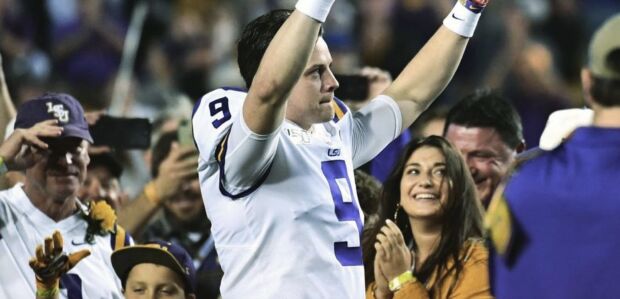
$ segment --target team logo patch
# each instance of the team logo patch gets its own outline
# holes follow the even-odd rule
[[[333,157],[335,157],[340,156],[341,152],[339,148],[338,150],[337,148],[335,149],[328,149],[328,156]]]
[[[293,129],[286,129],[287,134],[292,140],[295,144],[310,144],[311,142],[311,137],[309,133],[303,130]]]
[[[46,103],[48,109],[47,112],[53,114],[53,115],[59,122],[63,123],[67,123],[69,120],[69,112],[62,104],[58,104],[54,105],[51,101]]]

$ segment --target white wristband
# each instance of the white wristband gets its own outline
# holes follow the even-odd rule
[[[322,23],[324,23],[335,0],[298,0],[297,4],[296,4],[295,8],[302,13]]]
[[[458,2],[457,2],[453,9],[447,17],[443,20],[443,24],[449,29],[459,35],[466,37],[472,37],[480,17],[481,13],[474,13]]]

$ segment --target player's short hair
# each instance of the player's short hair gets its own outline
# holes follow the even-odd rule
[[[242,76],[246,84],[247,88],[250,88],[252,82],[268,46],[277,32],[292,13],[293,10],[279,9],[274,10],[255,19],[246,25],[237,44],[237,49],[238,55],[237,59],[239,68]],[[318,36],[322,36],[322,27]]]
[[[480,89],[467,96],[450,109],[447,116],[443,134],[445,136],[450,124],[454,124],[469,127],[483,127],[495,129],[500,135],[503,142],[511,148],[516,149],[523,141],[523,131],[520,117],[516,109],[497,92],[487,89]]]
[[[620,29],[620,13],[617,13],[605,21],[603,25],[596,30],[589,44],[588,57],[588,62],[587,66],[592,74],[593,79],[591,88],[589,92],[595,102],[605,107],[620,106],[620,41],[617,37]]]
[[[609,107],[620,106],[620,80],[603,78],[593,75],[592,85],[590,91],[591,96],[595,102],[604,107]],[[613,68],[620,74],[620,49],[616,49],[608,55],[607,59],[609,68]]]

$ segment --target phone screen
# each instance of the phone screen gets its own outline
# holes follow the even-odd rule
[[[334,75],[339,83],[339,87],[335,91],[335,96],[342,100],[347,101],[363,101],[368,98],[369,90],[369,85],[368,78],[360,75]]]
[[[151,134],[152,126],[148,119],[142,118],[122,118],[107,116],[102,116],[94,125],[89,127],[95,146],[109,146],[118,149],[148,149],[151,144]]]
[[[187,120],[183,120],[180,124],[178,129],[178,133],[179,143],[182,146],[193,146],[195,147],[192,130],[191,121]]]

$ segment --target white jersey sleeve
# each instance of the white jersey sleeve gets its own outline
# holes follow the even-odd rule
[[[193,116],[194,135],[200,154],[199,171],[205,171],[208,176],[214,175],[219,167],[219,188],[221,193],[233,199],[242,197],[250,193],[264,180],[270,169],[271,164],[275,155],[279,138],[279,129],[268,135],[261,135],[253,133],[247,126],[243,117],[242,108],[246,93],[238,90],[226,89],[218,89],[202,97]]]
[[[208,167],[208,173],[214,173],[217,169],[216,150],[225,136],[227,135],[232,124],[232,118],[240,113],[244,101],[247,94],[241,90],[219,88],[204,95],[194,107],[192,118],[192,124],[194,140],[199,151],[200,167]]]
[[[342,126],[351,126],[344,132],[350,132],[351,149],[354,169],[361,166],[371,160],[383,150],[389,143],[400,135],[402,128],[402,116],[397,104],[391,97],[384,95],[379,95],[361,109],[353,114],[347,113],[343,116],[349,118]]]

